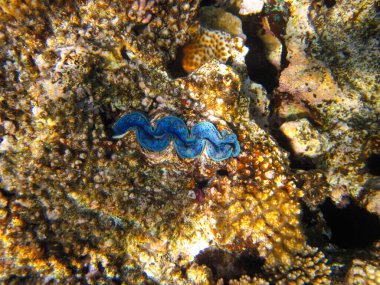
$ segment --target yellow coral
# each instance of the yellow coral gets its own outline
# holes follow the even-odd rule
[[[380,267],[379,261],[366,261],[359,259],[355,259],[352,261],[352,265],[348,273],[347,280],[347,284],[352,285],[371,285],[380,284]]]

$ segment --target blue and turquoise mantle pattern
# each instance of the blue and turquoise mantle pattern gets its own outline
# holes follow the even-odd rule
[[[175,150],[180,157],[193,159],[199,157],[205,149],[209,158],[218,162],[229,158],[238,156],[240,152],[240,146],[237,137],[234,133],[229,134],[225,131],[220,133],[216,127],[210,122],[202,122],[198,123],[192,127],[189,134],[187,126],[183,120],[174,116],[168,116],[158,119],[153,127],[145,115],[139,112],[133,112],[122,116],[113,126],[113,138],[117,139],[125,136],[128,131],[133,130],[136,132],[137,139],[141,146],[148,150],[156,152],[162,151],[168,147],[171,141],[173,141]]]

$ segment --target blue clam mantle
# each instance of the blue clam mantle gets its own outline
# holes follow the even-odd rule
[[[212,123],[206,122],[202,122],[198,123],[192,127],[189,134],[187,126],[182,119],[174,116],[168,116],[158,119],[153,127],[144,114],[137,112],[123,115],[113,126],[113,138],[117,139],[125,136],[128,131],[133,130],[136,132],[137,139],[143,148],[153,151],[163,151],[170,143],[173,139],[174,146],[179,156],[183,158],[196,158],[200,156],[205,148],[209,158],[218,162],[226,159],[232,156],[235,157],[239,155],[240,151],[240,146],[237,137],[234,133],[228,134],[225,132],[220,133]]]

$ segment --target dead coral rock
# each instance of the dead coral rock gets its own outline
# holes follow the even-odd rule
[[[366,193],[366,209],[370,212],[377,215],[379,218],[380,216],[380,193],[379,189],[377,189],[375,190],[369,191],[369,193]]]
[[[275,66],[278,71],[281,69],[281,65],[282,55],[283,50],[282,43],[280,40],[271,30],[267,17],[262,17],[262,23],[263,29],[261,29],[258,33],[259,38],[261,39],[265,47],[265,54],[268,61],[274,66]]]
[[[298,107],[302,113],[303,108],[314,114],[318,121],[324,119],[323,108],[323,103],[341,102],[341,96],[339,93],[339,88],[336,83],[331,72],[322,61],[319,61],[307,55],[305,51],[307,47],[302,40],[302,35],[315,33],[308,19],[308,5],[291,6],[291,16],[288,21],[286,30],[287,36],[285,42],[287,49],[287,58],[289,65],[281,73],[277,90],[279,92],[278,96],[279,105],[288,104],[292,104]],[[287,109],[283,107],[278,109],[280,118],[287,118],[292,114],[286,113]]]
[[[378,26],[378,15],[375,0],[358,1],[356,0],[344,0],[336,3],[331,8],[323,4],[323,0],[314,2],[310,10],[310,17],[313,24],[319,37],[319,47],[312,42],[311,48],[315,53],[317,57],[325,62],[330,66],[337,81],[344,91],[351,94],[351,98],[362,97],[362,102],[370,111],[362,110],[360,116],[371,116],[370,112],[378,113],[379,107],[379,102],[378,81],[376,78],[376,74],[379,69],[380,56],[377,48],[378,44],[377,37],[379,33]],[[353,112],[361,112],[358,110],[353,110]]]
[[[374,16],[373,1],[360,2],[356,1],[347,1],[329,7],[320,1],[316,1],[312,4],[304,2],[300,5],[289,3],[290,16],[286,28],[285,44],[287,49],[287,58],[289,65],[280,75],[279,86],[274,93],[274,113],[279,124],[289,121],[293,121],[307,118],[313,126],[319,133],[323,133],[329,145],[323,155],[324,159],[315,160],[315,167],[324,171],[328,185],[328,193],[337,204],[344,201],[350,195],[358,204],[365,205],[365,198],[363,191],[366,181],[373,178],[370,170],[366,168],[366,160],[371,153],[377,153],[375,143],[370,142],[376,140],[378,109],[378,95],[373,85],[374,75],[373,71],[378,65],[378,53],[374,53],[373,36],[368,31],[374,31],[373,26]],[[347,63],[343,57],[339,57],[345,49],[359,56],[347,57]],[[339,15],[344,15],[340,29],[333,22],[338,21]],[[363,46],[364,42],[368,42],[368,46]],[[368,91],[364,86],[368,83]],[[369,18],[368,23],[362,22]],[[340,59],[343,64],[337,64]],[[369,60],[368,65],[364,62]]]
[[[241,15],[245,15],[256,14],[261,12],[264,6],[265,0],[242,0],[240,4],[239,14]]]
[[[323,171],[319,170],[307,170],[309,171],[298,170],[295,175],[298,183],[302,185],[300,187],[304,194],[302,200],[307,204],[310,209],[316,209],[325,199],[329,189],[329,186],[326,180],[326,176]],[[342,199],[342,197],[339,198]]]
[[[280,129],[283,134],[287,137],[289,141],[293,151],[296,156],[303,157],[314,158],[319,157],[329,150],[329,146],[327,138],[323,135],[318,132],[310,123],[307,119],[299,119],[301,120],[285,122],[285,123],[281,125]]]
[[[334,101],[339,102],[338,89],[331,73],[323,64],[323,63],[308,59],[304,55],[303,51],[297,50],[297,47],[292,47],[291,42],[287,47],[289,51],[287,58],[289,62],[289,66],[281,72],[278,90],[280,93],[291,94],[293,100],[295,104],[306,107],[311,106],[316,106],[321,103]],[[278,114],[284,118],[288,117],[288,114]]]
[[[242,23],[240,19],[232,14],[227,12],[223,9],[210,6],[205,6],[207,7],[202,7],[199,11],[198,17],[201,23],[202,27],[212,30],[217,30],[226,32],[236,37],[240,37],[244,39],[246,38],[243,32],[242,27]]]
[[[250,109],[251,108],[250,112],[254,119],[257,124],[262,128],[268,128],[269,124],[268,120],[270,112],[269,108],[270,104],[269,96],[267,92],[263,86],[254,82],[248,79],[242,84],[241,91],[243,95],[251,99]]]
[[[232,0],[226,1],[222,0],[218,0],[216,1],[219,6],[226,6],[230,9],[238,11],[240,15],[248,15],[260,13],[263,9],[265,1],[266,0]]]

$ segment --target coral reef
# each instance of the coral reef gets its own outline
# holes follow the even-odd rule
[[[373,35],[378,32],[375,1],[346,0],[327,5],[325,1],[267,1],[259,14],[244,16],[246,22],[265,18],[268,24],[253,31],[256,38],[260,28],[281,42],[274,45],[277,58],[272,61],[279,76],[279,83],[273,92],[250,80],[245,56],[258,60],[244,45],[238,7],[251,1],[226,1],[218,8],[200,9],[199,0],[121,1],[15,1],[0,1],[0,283],[11,284],[338,284],[375,284],[379,282],[379,236],[372,235],[365,243],[343,245],[336,242],[334,223],[327,210],[347,209],[350,203],[364,207],[353,211],[359,222],[370,210],[374,228],[379,224],[378,168],[379,146],[378,126],[379,104],[376,81],[379,59]],[[166,118],[182,124],[187,132],[196,126],[212,126],[211,130],[236,136],[242,150],[225,159],[211,160],[210,153],[195,159],[184,159],[169,147],[157,152],[141,147],[141,137],[130,134],[119,140],[112,139],[119,115],[138,111],[158,125]],[[168,72],[179,50],[183,50],[186,76],[175,78]],[[234,20],[233,30],[221,25],[221,18]],[[201,13],[216,15],[214,20],[206,21]]]
[[[312,4],[309,12],[307,4],[292,6],[286,33],[287,59],[290,65],[282,71],[276,96],[276,115],[280,125],[285,122],[284,128],[288,125],[295,124],[298,120],[307,118],[314,126],[315,130],[321,134],[315,143],[323,145],[324,149],[319,153],[320,159],[316,162],[311,153],[308,157],[315,163],[314,167],[324,171],[329,185],[332,199],[338,203],[345,196],[351,196],[358,204],[363,204],[366,199],[367,194],[363,191],[365,182],[375,178],[373,174],[366,170],[366,162],[371,155],[378,153],[378,147],[376,146],[378,126],[376,117],[379,111],[378,98],[373,84],[376,80],[374,70],[378,68],[379,53],[374,51],[376,46],[370,34],[365,48],[368,52],[360,52],[360,56],[353,56],[346,59],[342,58],[342,51],[351,49],[353,53],[362,50],[362,43],[363,32],[367,33],[372,30],[375,34],[376,29],[371,23],[375,23],[374,2],[368,1],[360,3],[361,9],[355,1],[348,1],[328,7],[321,2],[317,1]],[[288,136],[291,145],[295,145],[303,139],[302,135],[294,133]],[[345,27],[343,30],[334,24],[338,22]],[[307,42],[301,40],[301,35],[307,36]],[[345,14],[345,19],[338,20],[339,15]],[[346,12],[347,7],[351,7],[350,13]],[[361,56],[366,53],[366,60]],[[355,28],[364,25],[363,29]],[[336,61],[344,62],[344,66]],[[356,83],[351,82],[355,77]],[[352,14],[354,10],[359,12]],[[362,152],[363,147],[366,151]]]

